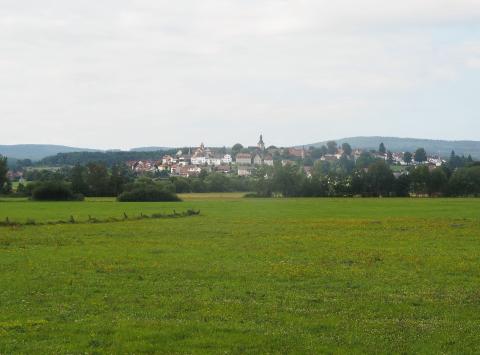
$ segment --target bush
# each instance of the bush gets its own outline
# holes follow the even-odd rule
[[[60,182],[47,182],[36,185],[32,192],[32,199],[39,201],[84,201],[84,196],[80,194],[74,194],[68,185],[64,183]]]
[[[117,197],[118,202],[168,202],[181,201],[175,193],[170,191],[169,190],[157,185],[139,185],[135,186],[129,190],[124,192]]]

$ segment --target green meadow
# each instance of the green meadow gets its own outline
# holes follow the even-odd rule
[[[343,353],[476,353],[480,347],[480,199],[246,199],[240,194],[183,195],[183,203],[121,203],[108,199],[91,199],[84,202],[36,202],[12,199],[0,199],[0,221],[47,223],[74,218],[75,224],[0,226],[0,354],[29,353],[166,353],[170,354],[227,353],[296,353],[300,354]],[[201,210],[201,215],[182,218],[128,220],[111,223],[84,223],[91,217],[102,219],[145,214],[180,212],[189,209]]]

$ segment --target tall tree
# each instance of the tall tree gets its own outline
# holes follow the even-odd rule
[[[427,161],[427,154],[424,148],[418,148],[415,153],[414,156],[414,160],[417,162],[421,163]]]
[[[405,163],[409,164],[411,163],[413,158],[412,153],[408,152],[404,152],[403,159]]]
[[[338,146],[336,142],[334,141],[328,141],[327,144],[327,148],[328,154],[336,154],[337,152],[337,148]]]
[[[112,167],[111,171],[110,180],[110,186],[111,190],[114,195],[118,195],[122,193],[123,191],[124,185],[129,182],[128,172],[125,165],[120,165],[116,164]]]
[[[367,173],[366,178],[366,183],[367,191],[371,194],[377,196],[388,196],[392,189],[394,181],[394,177],[392,172],[389,166],[382,160],[378,160],[370,166]]]
[[[8,172],[8,164],[7,157],[4,157],[0,155],[0,192],[6,192],[3,190],[7,188],[6,187],[8,180],[7,174]]]
[[[93,196],[109,196],[113,194],[110,188],[110,177],[107,169],[105,165],[100,163],[91,163],[87,165],[87,175],[86,180],[89,187],[90,194]]]
[[[89,189],[86,179],[87,169],[83,166],[82,166],[78,164],[72,168],[70,175],[72,191],[75,193],[80,193],[84,195],[88,195]]]
[[[232,154],[235,155],[236,155],[242,151],[244,147],[243,146],[242,144],[238,143],[236,144],[232,147]]]
[[[342,146],[343,153],[347,156],[351,156],[352,154],[352,149],[349,143],[343,143]]]
[[[385,155],[386,153],[386,148],[383,142],[381,142],[379,146],[379,153]]]

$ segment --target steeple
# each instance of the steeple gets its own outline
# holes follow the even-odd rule
[[[263,136],[261,133],[259,141],[257,145],[258,146],[256,147],[262,151],[266,150],[265,149],[265,145],[263,140]]]

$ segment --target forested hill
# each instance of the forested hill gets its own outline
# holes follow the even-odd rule
[[[0,155],[7,156],[8,158],[23,159],[29,159],[35,161],[40,160],[46,157],[58,154],[59,153],[79,152],[84,151],[92,152],[97,150],[93,149],[79,148],[60,145],[32,144],[21,144],[17,145],[0,145]]]
[[[174,155],[178,150],[174,149],[173,150],[153,151],[118,151],[96,152],[82,152],[62,153],[42,159],[38,164],[48,166],[63,166],[68,165],[72,166],[78,164],[84,165],[90,162],[100,162],[104,163],[108,166],[111,166],[115,164],[124,163],[125,161],[144,160],[159,160],[166,154]]]
[[[402,152],[407,151],[411,152],[422,146],[430,154],[439,154],[444,157],[448,157],[453,149],[458,155],[467,155],[471,154],[473,158],[480,159],[480,141],[458,141],[436,140],[409,138],[385,137],[374,136],[370,137],[354,137],[339,139],[335,141],[340,144],[347,142],[354,148],[365,149],[369,150],[374,149],[378,149],[380,143],[384,143],[388,150]],[[325,141],[307,145],[305,147],[312,146],[318,147],[327,143]]]

